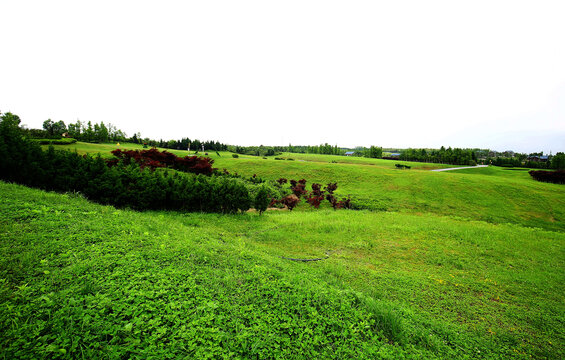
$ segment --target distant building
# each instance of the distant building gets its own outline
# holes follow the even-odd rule
[[[351,156],[356,152],[352,151],[348,151],[350,152],[345,152],[345,156]]]
[[[548,160],[548,156],[539,156],[535,155],[537,156],[530,156],[526,159],[529,161],[538,162],[547,162]]]

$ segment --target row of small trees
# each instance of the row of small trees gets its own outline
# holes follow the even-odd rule
[[[44,152],[39,145],[23,135],[23,130],[19,127],[20,119],[11,113],[0,116],[0,179],[42,189],[64,192],[79,192],[91,200],[106,204],[137,209],[164,209],[188,211],[222,212],[229,213],[248,210],[253,203],[245,181],[226,177],[205,175],[200,170],[200,175],[190,174],[177,171],[142,169],[132,155],[127,162],[125,154],[120,161],[108,163],[100,157],[83,156],[67,151],[55,151],[53,147]]]
[[[458,165],[477,165],[477,156],[474,149],[465,149],[448,147],[447,149],[442,146],[439,150],[413,149],[407,149],[401,152],[399,159],[407,161],[426,162],[440,163]]]
[[[100,203],[142,210],[147,209],[158,209],[231,213],[248,210],[253,205],[261,214],[272,203],[286,204],[291,211],[303,196],[312,206],[319,207],[316,197],[324,196],[335,208],[350,208],[350,200],[337,201],[334,194],[337,184],[330,184],[322,191],[319,184],[313,184],[311,193],[305,190],[306,180],[292,181],[290,189],[282,190],[282,182],[274,182],[277,186],[271,185],[256,176],[246,179],[213,169],[211,159],[193,156],[181,158],[165,151],[161,152],[156,149],[137,151],[114,150],[115,159],[105,160],[100,157],[83,156],[67,151],[55,151],[52,146],[44,152],[39,145],[25,136],[18,116],[8,113],[0,117],[0,179],[38,188],[63,192],[79,192],[89,199]]]
[[[85,122],[79,120],[75,123],[70,123],[67,125],[61,120],[56,122],[49,119],[43,122],[43,129],[33,129],[27,130],[31,137],[39,138],[58,139],[64,134],[68,134],[68,137],[87,142],[95,142],[124,141],[128,140],[126,134],[115,126],[111,124],[104,124],[104,122],[96,123],[92,123],[91,121]]]
[[[506,167],[521,167],[537,169],[557,169],[561,170],[565,169],[565,153],[559,152],[554,155],[549,155],[547,161],[536,161],[528,160],[526,154],[519,154],[519,156],[512,157],[508,157],[488,158],[487,163],[497,166]]]
[[[48,119],[43,122],[42,129],[23,129],[29,137],[41,139],[59,139],[65,134],[69,137],[79,141],[104,143],[109,142],[130,142],[138,144],[144,144],[148,146],[156,146],[169,149],[186,150],[190,147],[193,150],[201,150],[204,146],[204,150],[223,151],[227,150],[228,146],[217,141],[201,141],[197,139],[183,138],[179,140],[154,140],[147,138],[142,138],[141,133],[135,133],[129,138],[125,132],[110,124],[88,122],[78,120],[74,123],[65,124],[63,120],[55,121]]]
[[[328,183],[322,190],[322,185],[314,182],[311,186],[312,190],[308,191],[306,188],[306,179],[297,180],[288,180],[284,178],[280,178],[277,182],[281,187],[288,182],[290,183],[290,189],[292,193],[281,198],[282,199],[272,198],[270,206],[281,204],[287,207],[291,211],[299,204],[302,198],[311,206],[318,209],[324,199],[328,201],[334,210],[342,208],[348,209],[352,208],[351,200],[349,197],[338,200],[334,193],[337,188],[337,183]]]

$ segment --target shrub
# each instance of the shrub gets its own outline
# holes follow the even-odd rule
[[[297,206],[299,202],[299,198],[296,195],[292,194],[284,197],[281,201],[282,204],[287,206],[290,211],[292,211],[294,207],[296,207]]]
[[[257,211],[259,211],[260,216],[266,209],[267,209],[271,201],[271,196],[268,189],[266,187],[262,186],[257,193],[254,200],[254,206]]]
[[[340,204],[335,197],[333,193],[337,188],[337,183],[328,183],[324,189],[327,193],[325,197],[334,209],[335,210],[339,209],[340,208]]]
[[[237,154],[232,154],[232,157],[235,158],[239,158],[239,155]]]
[[[59,139],[33,139],[33,141],[37,142],[41,145],[50,145],[48,144],[57,145],[67,145],[72,144],[77,142],[77,140],[73,138],[61,138]]]
[[[544,182],[548,182],[558,184],[565,184],[565,170],[550,171],[538,170],[531,170],[528,172],[532,178],[538,181]]]
[[[321,184],[314,183],[311,185],[312,189],[312,194],[316,196],[320,196],[323,195],[323,190],[321,190]]]
[[[265,182],[265,180],[259,177],[258,178],[256,174],[252,174],[254,175],[247,179],[248,182],[255,184],[260,184]]]
[[[310,205],[317,209],[318,209],[321,203],[324,199],[324,196],[322,196],[310,195],[306,200]]]
[[[290,188],[294,195],[298,197],[299,198],[307,193],[305,186],[306,186],[306,179],[302,179],[298,181],[298,182],[294,180],[290,180],[291,187]]]
[[[165,150],[161,152],[155,148],[147,150],[126,150],[116,149],[111,152],[115,157],[127,165],[134,162],[141,166],[142,169],[148,167],[153,170],[159,167],[169,167],[181,171],[210,176],[215,171],[212,167],[214,160],[210,158],[191,156],[179,157]],[[107,161],[110,166],[117,165],[116,159]]]
[[[343,198],[340,202],[340,208],[348,209],[352,209],[351,198],[348,196],[347,198]]]
[[[337,183],[328,183],[325,188],[325,192],[326,190],[329,194],[333,194],[334,191],[337,190]]]
[[[148,150],[149,154],[153,154],[159,161],[142,157],[143,152],[131,153],[132,157],[124,156],[108,164],[100,157],[83,156],[67,151],[55,151],[51,145],[47,151],[42,151],[38,143],[23,137],[17,122],[3,116],[0,122],[0,150],[3,155],[0,159],[0,178],[5,180],[43,189],[64,192],[79,192],[90,200],[119,207],[128,207],[139,210],[154,209],[234,213],[248,210],[252,201],[245,183],[240,179],[221,176],[198,175],[154,169],[160,165],[171,161],[191,164],[194,159],[180,159],[175,156]],[[147,162],[149,169],[145,169],[135,160],[137,156]],[[200,164],[197,160],[194,164],[197,171]],[[206,160],[204,165],[211,165]]]

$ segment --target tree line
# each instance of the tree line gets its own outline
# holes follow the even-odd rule
[[[82,156],[70,151],[55,151],[52,145],[47,151],[43,151],[37,141],[32,141],[19,126],[20,118],[16,115],[8,113],[0,115],[0,179],[42,189],[63,192],[78,192],[90,200],[119,207],[127,207],[140,210],[157,209],[232,213],[249,209],[253,202],[245,182],[239,179],[222,176],[198,175],[177,171],[144,169],[135,161],[122,160],[111,164],[100,157]],[[209,160],[201,162],[188,157],[184,162],[172,158],[174,166],[194,168],[204,163],[209,163]],[[136,158],[137,154],[118,154],[118,158]],[[152,160],[156,161],[154,153]]]
[[[189,150],[198,151],[204,149],[204,151],[226,151],[228,146],[217,141],[202,141],[197,139],[183,138],[179,140],[154,140],[147,137],[143,138],[139,132],[128,137],[125,132],[119,129],[112,124],[86,122],[78,120],[74,123],[65,124],[63,120],[55,121],[50,119],[43,121],[43,129],[22,129],[29,137],[39,139],[59,139],[64,136],[85,142],[107,143],[110,142],[129,142],[137,144],[141,144],[147,147],[157,147],[180,150]]]
[[[158,147],[177,150],[206,151],[229,151],[239,154],[259,156],[272,156],[284,152],[335,155],[344,155],[347,151],[352,150],[352,156],[375,158],[383,158],[383,148],[375,146],[347,149],[326,143],[312,146],[294,146],[290,144],[286,146],[241,146],[224,144],[218,141],[202,141],[197,139],[183,138],[176,140],[155,140],[148,138],[143,138],[139,132],[128,137],[125,132],[110,124],[86,122],[78,120],[74,123],[65,124],[63,120],[55,121],[49,119],[44,121],[42,129],[22,129],[29,137],[43,139],[60,139],[64,134],[68,137],[79,141],[104,143],[109,142],[128,142],[141,144],[145,147]],[[474,165],[478,163],[491,164],[497,166],[503,166],[524,167],[538,169],[561,169],[565,168],[562,152],[549,157],[548,161],[533,161],[528,159],[532,156],[542,156],[544,153],[518,154],[501,153],[503,157],[484,149],[477,149],[447,148],[443,146],[439,149],[410,149],[399,150],[400,155],[397,159],[408,161],[440,163],[459,165]]]
[[[400,160],[422,162],[439,163],[457,165],[468,165],[473,166],[477,164],[477,158],[476,151],[472,149],[453,148],[449,147],[446,149],[443,145],[440,149],[407,149],[401,152],[399,158]]]
[[[493,165],[497,166],[506,167],[522,167],[536,169],[557,169],[561,170],[565,169],[565,153],[559,152],[554,155],[549,155],[547,161],[538,161],[528,160],[529,157],[536,156],[542,156],[543,153],[533,153],[529,155],[523,154],[518,154],[514,157],[504,157],[488,158],[486,162]]]
[[[291,181],[291,188],[282,188],[282,183],[273,181],[269,183],[255,175],[249,179],[212,168],[213,159],[196,156],[179,157],[171,153],[154,148],[147,150],[125,150],[117,149],[112,152],[115,158],[105,160],[99,156],[82,155],[68,151],[56,151],[52,145],[44,152],[39,143],[26,136],[26,131],[19,126],[21,121],[17,115],[7,113],[0,116],[0,179],[46,190],[80,193],[90,200],[105,204],[141,210],[147,209],[233,213],[246,211],[253,206],[261,213],[271,204],[285,204],[290,210],[300,202],[296,192],[308,197],[307,202],[317,208],[324,195],[334,209],[352,207],[349,197],[338,201],[334,191],[337,187],[336,183],[321,192],[318,184],[313,184],[313,193],[305,190],[306,179],[299,182]]]

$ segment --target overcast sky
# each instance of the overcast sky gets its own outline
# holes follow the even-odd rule
[[[28,127],[39,128],[45,119],[112,123],[129,135],[139,131],[144,137],[170,139],[186,137],[243,145],[336,144],[340,146],[429,147],[476,147],[525,152],[542,151],[565,151],[565,1],[289,1],[43,1],[0,1],[0,111],[17,113]]]

